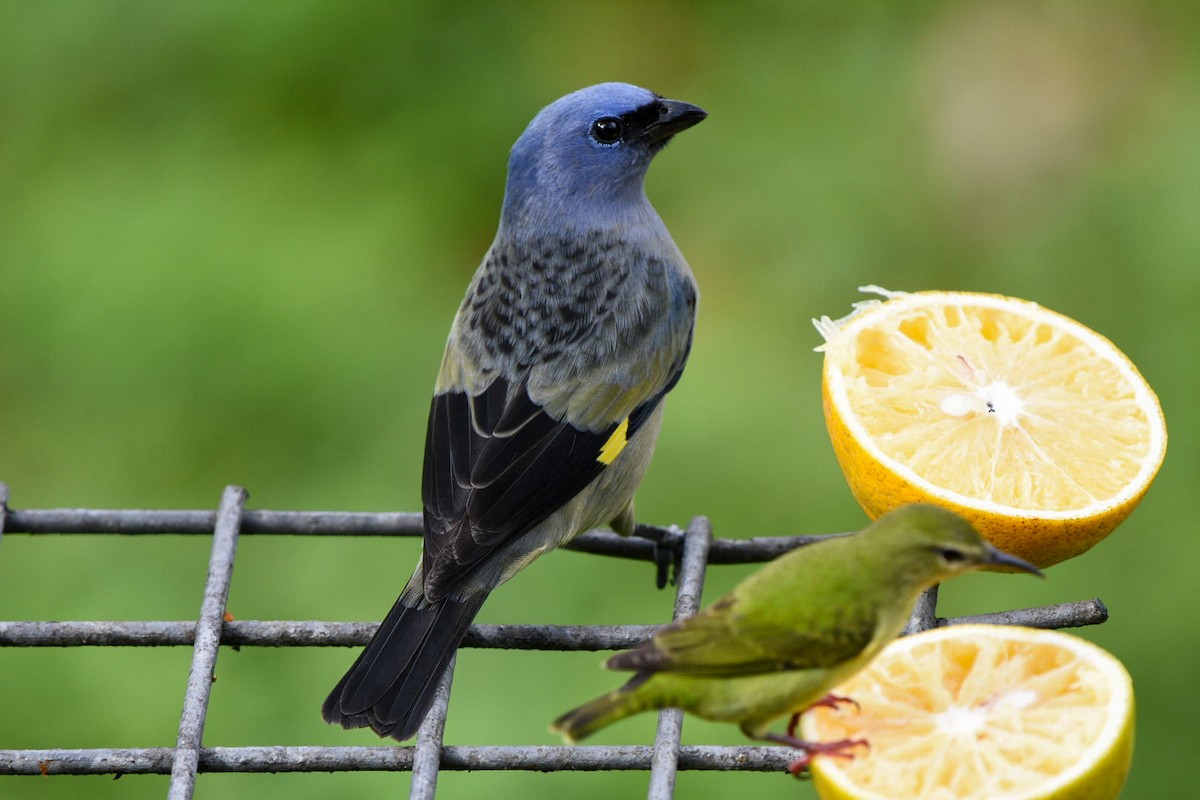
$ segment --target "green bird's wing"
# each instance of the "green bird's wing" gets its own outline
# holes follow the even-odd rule
[[[796,669],[830,667],[855,657],[870,643],[875,634],[876,620],[868,607],[842,607],[835,613],[789,614],[787,619],[738,606],[747,606],[734,593],[698,615],[668,626],[634,649],[617,654],[605,662],[608,668],[644,672],[667,672],[714,677],[733,677]]]

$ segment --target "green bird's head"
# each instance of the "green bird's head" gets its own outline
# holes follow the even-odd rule
[[[889,555],[896,571],[921,584],[932,584],[969,571],[982,570],[1011,572],[1023,571],[1042,576],[1041,571],[1023,560],[996,548],[982,538],[970,523],[958,514],[932,504],[911,504],[894,510],[882,516],[864,532],[887,543],[881,546]]]

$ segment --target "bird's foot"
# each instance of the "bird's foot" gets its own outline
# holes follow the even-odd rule
[[[851,750],[860,746],[869,748],[869,743],[863,739],[847,739],[830,742],[809,742],[789,735],[767,734],[764,739],[789,746],[802,751],[801,756],[789,763],[787,769],[795,778],[803,778],[802,774],[809,765],[813,756],[822,755],[850,760],[855,757]]]
[[[854,706],[857,711],[861,711],[860,704],[852,698],[845,696],[837,695],[830,693],[812,704],[808,708],[823,707],[831,708],[836,710],[841,704],[849,704]]]
[[[672,546],[660,541],[654,543],[654,557],[656,569],[656,587],[660,590],[664,588],[670,583],[675,583],[671,579],[672,567],[675,566],[675,575],[679,574],[677,565],[678,555]]]
[[[841,704],[850,704],[854,706],[857,712],[861,710],[859,703],[853,699],[848,697],[836,695],[831,693],[813,703],[802,711],[794,713],[791,717],[787,729],[787,736],[793,737],[798,726],[801,715],[814,708],[819,707],[824,707],[836,710]]]
[[[669,584],[675,584],[682,561],[683,534],[676,527],[667,528],[645,525],[637,525],[634,534],[650,541],[653,546],[653,558],[656,569],[656,587],[661,590]]]
[[[801,778],[803,773],[809,765],[813,756],[822,755],[851,760],[856,756],[850,750],[861,746],[869,748],[869,743],[864,739],[847,739],[827,743],[799,742],[802,755],[788,764],[788,770],[795,778]]]

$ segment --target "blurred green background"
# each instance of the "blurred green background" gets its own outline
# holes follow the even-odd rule
[[[977,575],[945,589],[940,612],[953,615],[1101,596],[1113,619],[1080,634],[1112,650],[1132,670],[1139,697],[1138,747],[1126,799],[1165,797],[1192,783],[1198,724],[1194,505],[1200,474],[1196,425],[1200,209],[1200,4],[1148,2],[700,3],[490,4],[293,2],[0,4],[0,474],[12,487],[12,506],[214,508],[226,483],[246,485],[255,509],[415,510],[428,396],[454,308],[496,228],[507,149],[537,109],[571,89],[621,79],[705,106],[711,119],[680,137],[652,167],[647,190],[696,272],[704,294],[695,346],[637,505],[643,521],[669,525],[706,513],[725,537],[853,530],[865,523],[836,466],[822,425],[814,316],[846,313],[859,285],[993,291],[1034,300],[1082,321],[1120,345],[1160,394],[1172,432],[1166,465],[1142,506],[1108,541],[1039,580]],[[172,746],[190,653],[186,649],[0,650],[0,748]],[[8,619],[192,619],[197,612],[209,546],[203,538],[8,537],[0,544],[0,617]],[[240,619],[378,620],[416,562],[416,540],[247,538],[241,542],[229,609]],[[374,736],[322,724],[318,704],[354,655],[348,648],[222,651],[205,744],[376,744]],[[594,655],[468,651],[461,656],[447,733],[449,743],[553,744],[545,724],[564,709],[617,683]],[[652,623],[668,618],[672,593],[655,591],[650,566],[557,552],[494,594],[481,622]],[[603,798],[644,794],[645,774],[443,773],[440,796]],[[201,775],[198,797],[396,797],[407,792],[408,774]],[[162,797],[165,777],[0,779],[0,798]],[[679,797],[813,797],[812,789],[783,775],[683,773]],[[649,714],[603,732],[599,743],[648,743],[654,720]],[[685,743],[740,743],[738,731],[689,719]],[[710,573],[709,601],[748,571],[725,566]]]

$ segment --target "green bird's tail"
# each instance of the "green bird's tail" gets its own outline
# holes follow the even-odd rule
[[[561,734],[568,743],[574,744],[588,737],[597,731],[613,723],[646,709],[647,706],[641,693],[636,690],[650,678],[652,674],[648,672],[638,674],[620,688],[598,697],[562,715],[551,724],[551,731]]]

